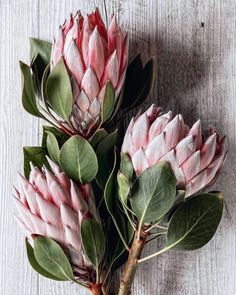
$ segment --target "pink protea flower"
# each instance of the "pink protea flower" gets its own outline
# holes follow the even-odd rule
[[[109,28],[107,29],[101,17],[98,8],[96,11],[84,17],[79,12],[74,15],[60,27],[58,36],[54,42],[51,59],[53,68],[62,56],[71,76],[74,102],[71,119],[74,128],[82,135],[87,136],[95,128],[99,125],[101,111],[105,90],[106,83],[110,81],[115,91],[117,97],[124,83],[128,58],[128,38],[126,34],[117,23],[116,16],[113,17]]]
[[[92,214],[99,222],[99,218],[97,214],[92,190],[90,184],[82,185],[77,185],[66,176],[55,163],[49,160],[53,173],[46,168],[40,169],[31,165],[29,180],[20,175],[20,188],[16,192],[16,205],[18,213],[16,219],[26,235],[33,247],[33,238],[38,235],[44,236],[52,239],[59,243],[69,254],[76,276],[83,278],[84,272],[90,268],[92,271],[92,266],[83,251],[80,233],[80,225],[84,214]]]
[[[132,119],[127,129],[122,148],[122,152],[128,154],[131,158],[134,169],[137,175],[141,174],[144,170],[160,161],[167,161],[171,165],[177,180],[177,187],[186,190],[186,197],[194,194],[205,188],[209,187],[215,180],[221,171],[226,156],[225,145],[225,137],[221,138],[218,132],[211,130],[206,138],[202,135],[201,124],[200,120],[195,123],[191,129],[185,124],[182,115],[178,115],[173,118],[172,113],[162,114],[160,109],[153,104],[146,112]]]

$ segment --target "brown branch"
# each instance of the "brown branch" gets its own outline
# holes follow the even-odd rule
[[[90,290],[93,295],[103,295],[102,288],[102,284],[93,284],[92,286],[91,284]]]
[[[123,274],[118,295],[129,295],[131,292],[131,286],[134,279],[135,274],[138,264],[138,260],[140,257],[145,244],[148,233],[141,231],[140,239],[138,239],[138,232],[135,233],[135,235],[130,251],[127,263],[126,264]]]

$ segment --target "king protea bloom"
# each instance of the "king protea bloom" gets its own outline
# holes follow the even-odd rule
[[[181,113],[174,117],[171,112],[162,114],[160,109],[153,104],[147,111],[131,120],[126,133],[122,147],[122,152],[127,154],[131,158],[134,169],[137,175],[141,174],[144,170],[152,166],[160,161],[165,161],[169,163],[174,173],[177,180],[177,187],[186,191],[186,197],[190,196],[208,187],[214,182],[221,171],[226,156],[225,145],[225,137],[222,138],[219,133],[211,129],[206,137],[202,134],[200,119],[190,128],[186,125]]]
[[[50,161],[52,173],[46,168],[40,169],[31,165],[29,180],[20,175],[20,185],[19,190],[16,190],[16,204],[18,213],[16,217],[17,221],[23,230],[32,246],[34,237],[38,235],[50,238],[59,243],[69,254],[72,265],[74,269],[75,275],[82,279],[88,269],[94,270],[83,251],[82,243],[80,233],[80,227],[83,216],[89,212],[99,221],[99,218],[97,214],[92,190],[90,184],[82,185],[77,185],[66,176],[54,162]]]
[[[127,65],[128,55],[128,39],[127,35],[117,23],[116,15],[112,19],[109,28],[107,29],[101,17],[98,8],[95,12],[83,17],[80,12],[73,15],[60,27],[58,37],[55,39],[51,57],[52,67],[54,67],[62,56],[66,65],[71,77],[74,102],[71,118],[72,125],[80,134],[87,136],[99,125],[101,118],[101,112],[106,84],[108,81],[112,84],[117,98],[124,83]]]

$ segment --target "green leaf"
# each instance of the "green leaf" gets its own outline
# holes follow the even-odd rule
[[[139,176],[134,184],[131,197],[130,199],[132,208],[140,223],[141,224],[153,222],[160,219],[169,211],[173,204],[175,199],[176,191],[176,180],[174,174],[169,165],[165,162],[161,162],[147,169]]]
[[[186,192],[183,190],[177,190],[175,200],[173,206],[172,204],[172,208],[169,211],[165,216],[163,220],[164,222],[168,223],[170,219],[180,204],[181,205],[185,200],[185,196]]]
[[[37,237],[34,241],[34,254],[38,264],[48,272],[62,280],[74,280],[74,277],[72,268],[68,259],[61,247],[53,240],[49,238],[43,237],[39,236],[41,237]]]
[[[133,236],[134,232],[132,227],[128,221],[127,218],[119,208],[117,197],[117,182],[116,178],[117,172],[117,168],[116,155],[115,153],[114,162],[114,163],[112,171],[107,181],[104,192],[104,197],[106,206],[109,213],[112,218],[114,224],[121,239],[126,248]]]
[[[44,70],[45,72],[46,65],[39,54],[35,56],[36,57],[32,60],[31,67],[32,73],[34,85],[35,87],[35,91],[37,92],[37,96],[41,98],[41,92],[40,94],[41,88],[41,82],[43,78]],[[50,67],[50,64],[47,65]]]
[[[134,59],[128,66],[126,76],[125,86],[124,89],[124,97],[122,105],[123,108],[129,107],[132,105],[138,94],[142,85],[142,75],[143,67],[141,58],[139,53]]]
[[[132,105],[131,108],[133,108],[137,107],[145,101],[149,96],[153,87],[155,75],[154,74],[154,60],[152,59],[148,61],[143,70],[143,73],[142,77],[143,81],[142,88],[141,88],[135,101]]]
[[[43,131],[42,146],[45,147],[47,146],[47,132],[49,132],[53,134],[56,138],[60,148],[70,137],[67,135],[63,133],[58,129],[54,127],[45,125],[43,127]]]
[[[111,120],[112,120],[120,109],[122,105],[124,97],[124,91],[125,93],[124,89],[125,89],[123,86],[122,88],[119,95],[118,96],[116,100],[114,110],[112,115],[110,119]]]
[[[120,170],[128,179],[131,179],[133,175],[133,167],[132,162],[130,158],[127,154],[123,153],[121,153],[121,157]]]
[[[105,91],[104,98],[102,106],[102,111],[101,115],[102,121],[103,122],[107,121],[111,115],[113,111],[115,102],[115,91],[111,83],[109,81],[106,85]]]
[[[81,225],[81,236],[84,249],[87,256],[92,264],[93,264],[97,269],[100,264],[103,258],[104,258],[106,246],[106,242],[103,230],[101,225],[91,216],[83,218]]]
[[[152,58],[147,64],[143,67],[140,55],[138,55],[130,64],[127,69],[126,79],[125,84],[125,90],[122,108],[126,108],[131,109],[138,106],[145,101],[150,94],[153,86],[154,80],[154,62]]]
[[[92,181],[95,177],[97,173],[98,169],[98,164],[96,155],[92,147],[89,142],[79,135],[75,135],[65,142],[62,147],[60,152],[59,159],[60,166],[69,177],[81,183],[87,183]]]
[[[59,155],[60,151],[58,143],[56,138],[54,134],[48,131],[47,132],[48,136],[47,137],[47,141],[46,143],[48,152],[50,157],[55,163],[59,163]]]
[[[22,103],[25,110],[29,113],[37,117],[43,117],[39,111],[38,108],[34,89],[34,85],[31,73],[30,67],[24,63],[20,61],[20,67],[22,75]]]
[[[209,242],[214,235],[216,231],[222,216],[223,208],[223,196],[219,193],[207,193],[192,198],[185,201],[175,212],[170,221],[167,234],[166,249],[175,248],[183,250],[194,250],[199,248],[203,246]]]
[[[117,130],[105,137],[99,144],[96,152],[98,160],[98,172],[96,178],[96,180],[99,186],[104,189],[108,178],[112,170],[114,161],[114,147],[116,143],[117,135]]]
[[[51,43],[37,39],[33,38],[30,38],[30,58],[31,62],[33,60],[35,56],[39,55],[42,59],[43,61],[46,65],[50,63],[51,51],[52,46]]]
[[[50,168],[50,167],[46,158],[47,152],[47,151],[45,148],[41,147],[25,147],[23,148],[24,160],[24,173],[26,178],[28,178],[30,173],[31,168],[30,167],[30,161],[35,167],[36,165],[39,169],[40,168],[45,165],[49,170]]]
[[[46,85],[47,81],[50,71],[50,64],[48,64],[45,68],[42,75],[40,88],[42,99],[45,105],[47,104],[47,100]]]
[[[109,221],[107,231],[106,229],[107,235],[107,248],[109,249],[108,253],[107,262],[110,267],[116,263],[116,262],[124,252],[128,253],[126,250],[126,248],[123,243],[112,220],[110,219]]]
[[[66,121],[69,121],[70,115],[72,110],[73,98],[73,97],[70,80],[64,63],[62,58],[61,58],[49,75],[48,80],[47,78],[46,88],[47,98],[53,110]]]
[[[27,255],[29,262],[33,269],[38,273],[47,278],[58,281],[62,281],[63,279],[60,278],[53,275],[40,266],[37,261],[34,254],[34,250],[26,238],[25,243],[26,243]]]
[[[130,184],[128,179],[123,173],[119,172],[117,176],[118,188],[118,194],[121,202],[123,203],[127,203],[127,199],[130,191]]]
[[[181,204],[185,201],[185,196],[186,192],[183,190],[177,190],[176,196],[174,204],[174,206],[177,206]]]
[[[92,147],[93,147],[95,151],[96,150],[99,144],[108,134],[106,130],[102,128],[103,129],[98,129],[93,135],[90,139],[90,143]]]

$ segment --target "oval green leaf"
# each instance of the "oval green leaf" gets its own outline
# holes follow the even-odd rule
[[[63,279],[57,277],[48,272],[43,268],[39,265],[36,259],[34,254],[34,250],[26,238],[25,242],[26,244],[27,256],[30,264],[35,271],[41,275],[47,278],[58,281],[63,281]]]
[[[135,101],[134,102],[131,107],[132,108],[138,107],[140,105],[148,98],[152,90],[155,78],[154,67],[154,60],[152,59],[150,59],[145,66],[143,70],[142,77],[142,85],[141,89],[140,89]]]
[[[61,247],[53,240],[49,238],[43,237],[37,237],[34,241],[34,254],[38,264],[48,272],[62,280],[72,280],[73,282],[74,278],[73,271],[68,259]]]
[[[166,248],[175,248],[183,250],[194,250],[199,248],[203,246],[209,242],[214,235],[216,231],[222,216],[223,208],[223,196],[219,193],[206,193],[189,199],[184,203],[177,209],[172,217],[168,228],[167,237]]]
[[[64,119],[64,120],[69,121],[70,116],[72,109],[73,100],[73,96],[72,92],[71,85],[68,73],[64,63],[63,59],[61,58],[49,75],[49,76],[46,83],[46,88],[47,98],[49,102],[50,105],[55,112]]]
[[[81,236],[84,249],[87,256],[92,264],[97,268],[98,268],[101,262],[104,257],[106,248],[106,242],[104,233],[101,225],[91,216],[84,218],[83,219],[81,225]]]
[[[114,160],[114,148],[116,143],[117,137],[117,130],[105,137],[99,144],[96,152],[98,160],[98,172],[96,178],[96,180],[99,186],[103,189],[104,189],[109,176],[113,168]]]
[[[118,194],[121,202],[126,204],[127,203],[127,199],[130,191],[130,184],[128,179],[123,173],[119,172],[117,176],[118,190]]]
[[[33,81],[31,73],[30,67],[24,63],[20,61],[20,67],[22,75],[22,103],[25,110],[29,113],[37,117],[39,117],[43,118],[43,117],[39,111],[37,104]]]
[[[173,204],[175,199],[176,191],[176,180],[173,172],[168,163],[164,162],[161,162],[145,170],[137,179],[132,190],[132,194],[130,199],[132,208],[140,223],[140,224],[153,222],[160,219],[169,211]]]
[[[106,122],[108,120],[112,113],[114,109],[115,99],[115,91],[111,83],[109,82],[107,82],[105,90],[104,98],[102,106],[102,111],[101,115],[102,119],[102,122]]]
[[[42,147],[25,147],[23,148],[24,160],[24,174],[26,178],[28,178],[30,173],[31,168],[30,167],[30,162],[35,166],[39,168],[43,167],[45,165],[49,170],[50,168],[50,167],[46,158],[47,152],[46,148]]]
[[[123,153],[121,153],[121,157],[120,170],[128,179],[131,179],[133,175],[133,167],[132,162],[130,158],[127,154]]]
[[[59,157],[60,151],[58,143],[56,138],[54,134],[48,131],[47,132],[47,137],[46,144],[48,152],[50,157],[55,163],[59,163]]]
[[[97,173],[98,169],[98,164],[96,155],[91,145],[82,137],[78,135],[75,135],[65,142],[61,149],[59,157],[59,162],[61,167],[68,176],[73,179],[81,183],[87,183],[92,181],[95,177]]]
[[[110,174],[105,187],[104,192],[104,197],[106,206],[109,213],[116,228],[122,242],[125,247],[128,248],[128,246],[133,236],[134,232],[132,227],[129,222],[127,218],[124,214],[119,208],[117,196],[117,190],[118,192],[116,174],[117,176],[117,169],[116,154],[115,152],[114,159],[114,163],[112,171]]]
[[[98,129],[89,140],[91,145],[94,149],[95,150],[96,150],[99,144],[108,134],[106,130],[102,128],[103,129]]]
[[[70,138],[69,136],[63,133],[58,129],[54,127],[45,125],[43,127],[43,131],[42,144],[41,142],[42,147],[46,147],[47,145],[47,139],[48,133],[46,132],[49,132],[53,134],[55,136],[59,146],[60,147]]]
[[[41,40],[33,38],[30,38],[30,58],[31,62],[33,60],[35,56],[39,54],[43,61],[46,65],[49,64],[51,55],[51,50],[52,46],[51,43]]]

